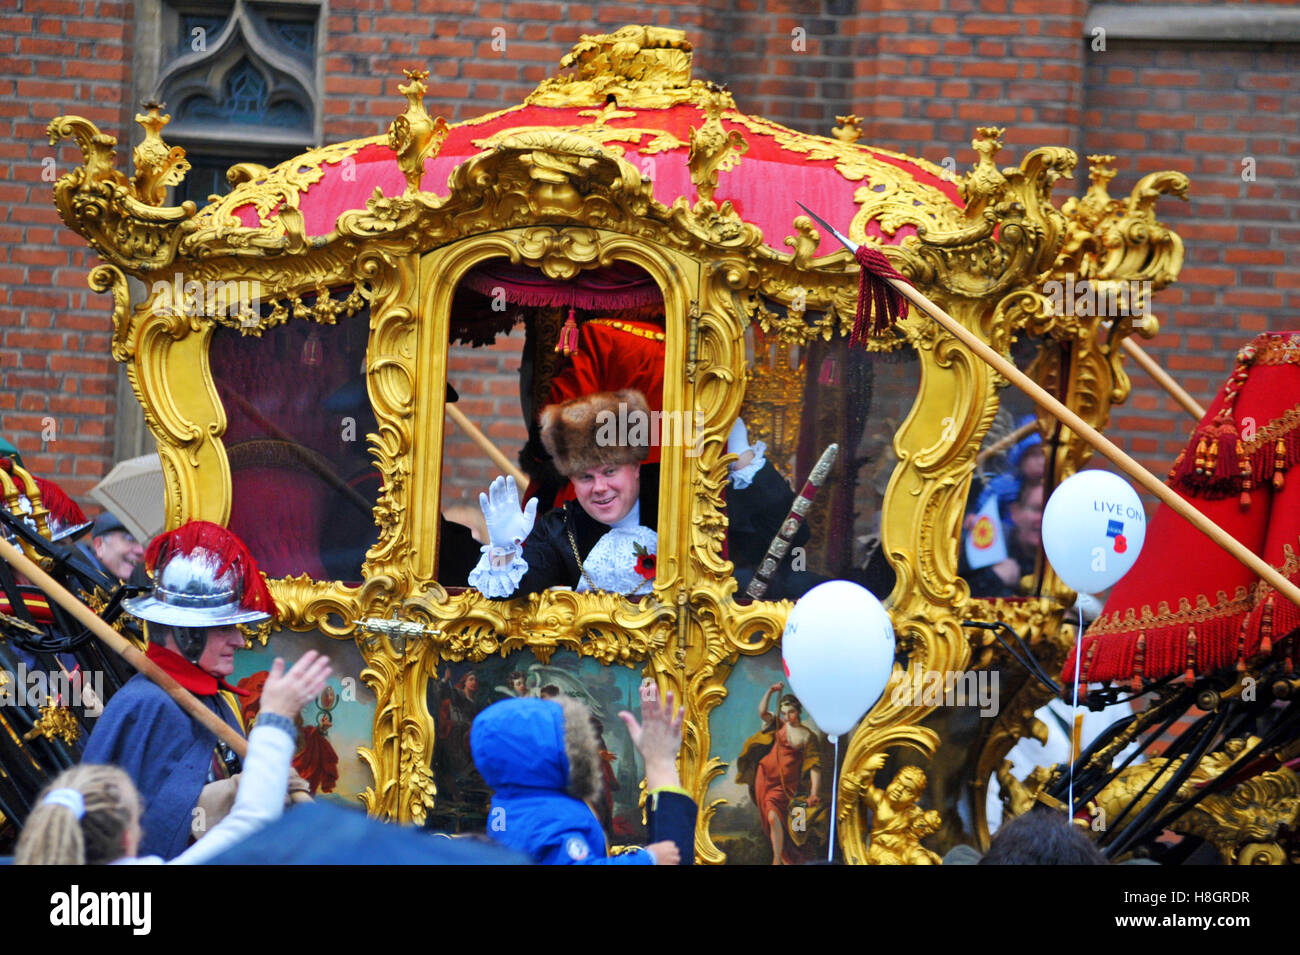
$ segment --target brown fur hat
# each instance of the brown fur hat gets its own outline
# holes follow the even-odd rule
[[[565,750],[569,765],[568,794],[576,799],[593,802],[599,799],[603,790],[603,778],[599,745],[591,713],[587,706],[571,698],[562,696],[556,699],[564,711],[565,741]]]
[[[619,391],[594,393],[545,407],[540,416],[541,440],[560,474],[573,477],[595,467],[641,463],[648,456],[652,438],[650,412],[644,396],[638,390],[624,389]]]

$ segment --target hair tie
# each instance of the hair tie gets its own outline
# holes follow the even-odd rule
[[[43,804],[56,805],[62,806],[70,810],[79,822],[84,816],[85,812],[84,796],[78,790],[70,788],[58,788],[49,792],[42,800]]]

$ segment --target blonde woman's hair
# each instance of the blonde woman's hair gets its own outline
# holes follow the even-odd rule
[[[125,854],[124,836],[139,814],[137,791],[129,776],[119,768],[109,765],[82,764],[60,774],[42,793],[28,817],[17,843],[14,862],[18,865],[66,865],[107,864]],[[74,789],[82,795],[86,808],[80,821],[71,809],[64,805],[44,802],[45,795],[56,789]]]

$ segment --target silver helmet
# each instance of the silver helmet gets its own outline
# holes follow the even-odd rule
[[[209,550],[197,548],[187,552],[175,551],[155,573],[155,585],[152,594],[123,601],[124,610],[137,617],[156,624],[186,628],[205,628],[244,624],[260,624],[270,619],[272,614],[243,606],[244,591],[238,567],[227,564],[223,570],[221,557]]]

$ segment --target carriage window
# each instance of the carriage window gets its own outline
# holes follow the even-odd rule
[[[366,435],[377,428],[364,380],[369,311],[364,310],[331,326],[293,319],[253,337],[220,325],[214,334],[209,356],[213,377],[228,423],[223,440],[230,465],[233,495],[229,527],[242,538],[270,578],[306,574],[317,580],[360,581],[365,552],[378,540],[372,511],[380,493],[381,477],[368,450]]]
[[[542,440],[539,418],[546,405],[621,389],[643,392],[648,413],[662,408],[665,338],[661,292],[647,273],[632,265],[616,262],[559,282],[530,267],[493,259],[468,272],[453,295],[448,347],[446,425],[443,454],[441,526],[437,578],[447,588],[472,585],[495,598],[556,586],[644,595],[651,591],[656,544],[659,443],[654,437],[639,470],[605,445],[622,445],[636,416],[636,407],[615,408],[611,431],[565,423],[562,458],[552,458]],[[508,557],[495,562],[481,550],[489,541],[488,523],[479,499],[498,475],[515,475],[519,504],[537,498],[537,515],[523,567]],[[601,472],[573,481],[567,467],[585,475],[599,462]],[[568,501],[573,519],[561,520],[559,511]],[[620,473],[605,475],[615,457]],[[503,506],[502,519],[518,518]],[[604,539],[617,524],[618,533]]]
[[[909,351],[872,356],[841,338],[800,346],[784,342],[753,325],[746,334],[751,374],[741,415],[745,427],[733,429],[731,448],[741,454],[745,444],[754,453],[735,462],[728,491],[729,553],[742,596],[758,575],[760,584],[749,593],[767,599],[796,599],[817,583],[833,578],[855,580],[883,598],[893,587],[893,574],[881,548],[880,507],[896,462],[892,441],[919,391],[919,366]],[[830,445],[838,445],[838,454],[796,532],[772,547],[799,492]],[[754,472],[747,487],[739,487],[748,471]],[[764,303],[774,313],[780,306]]]
[[[1041,523],[1045,501],[1055,483],[1051,474],[1050,435],[1048,445],[1043,444],[1034,403],[1015,387],[1005,387],[998,395],[999,409],[977,455],[958,556],[960,575],[969,583],[972,597],[1007,597],[1036,595],[1041,585],[1044,564],[1041,542]],[[1033,378],[1052,382],[1051,365],[1061,359],[1061,346],[1048,339],[1024,337],[1012,346],[1012,361]]]

